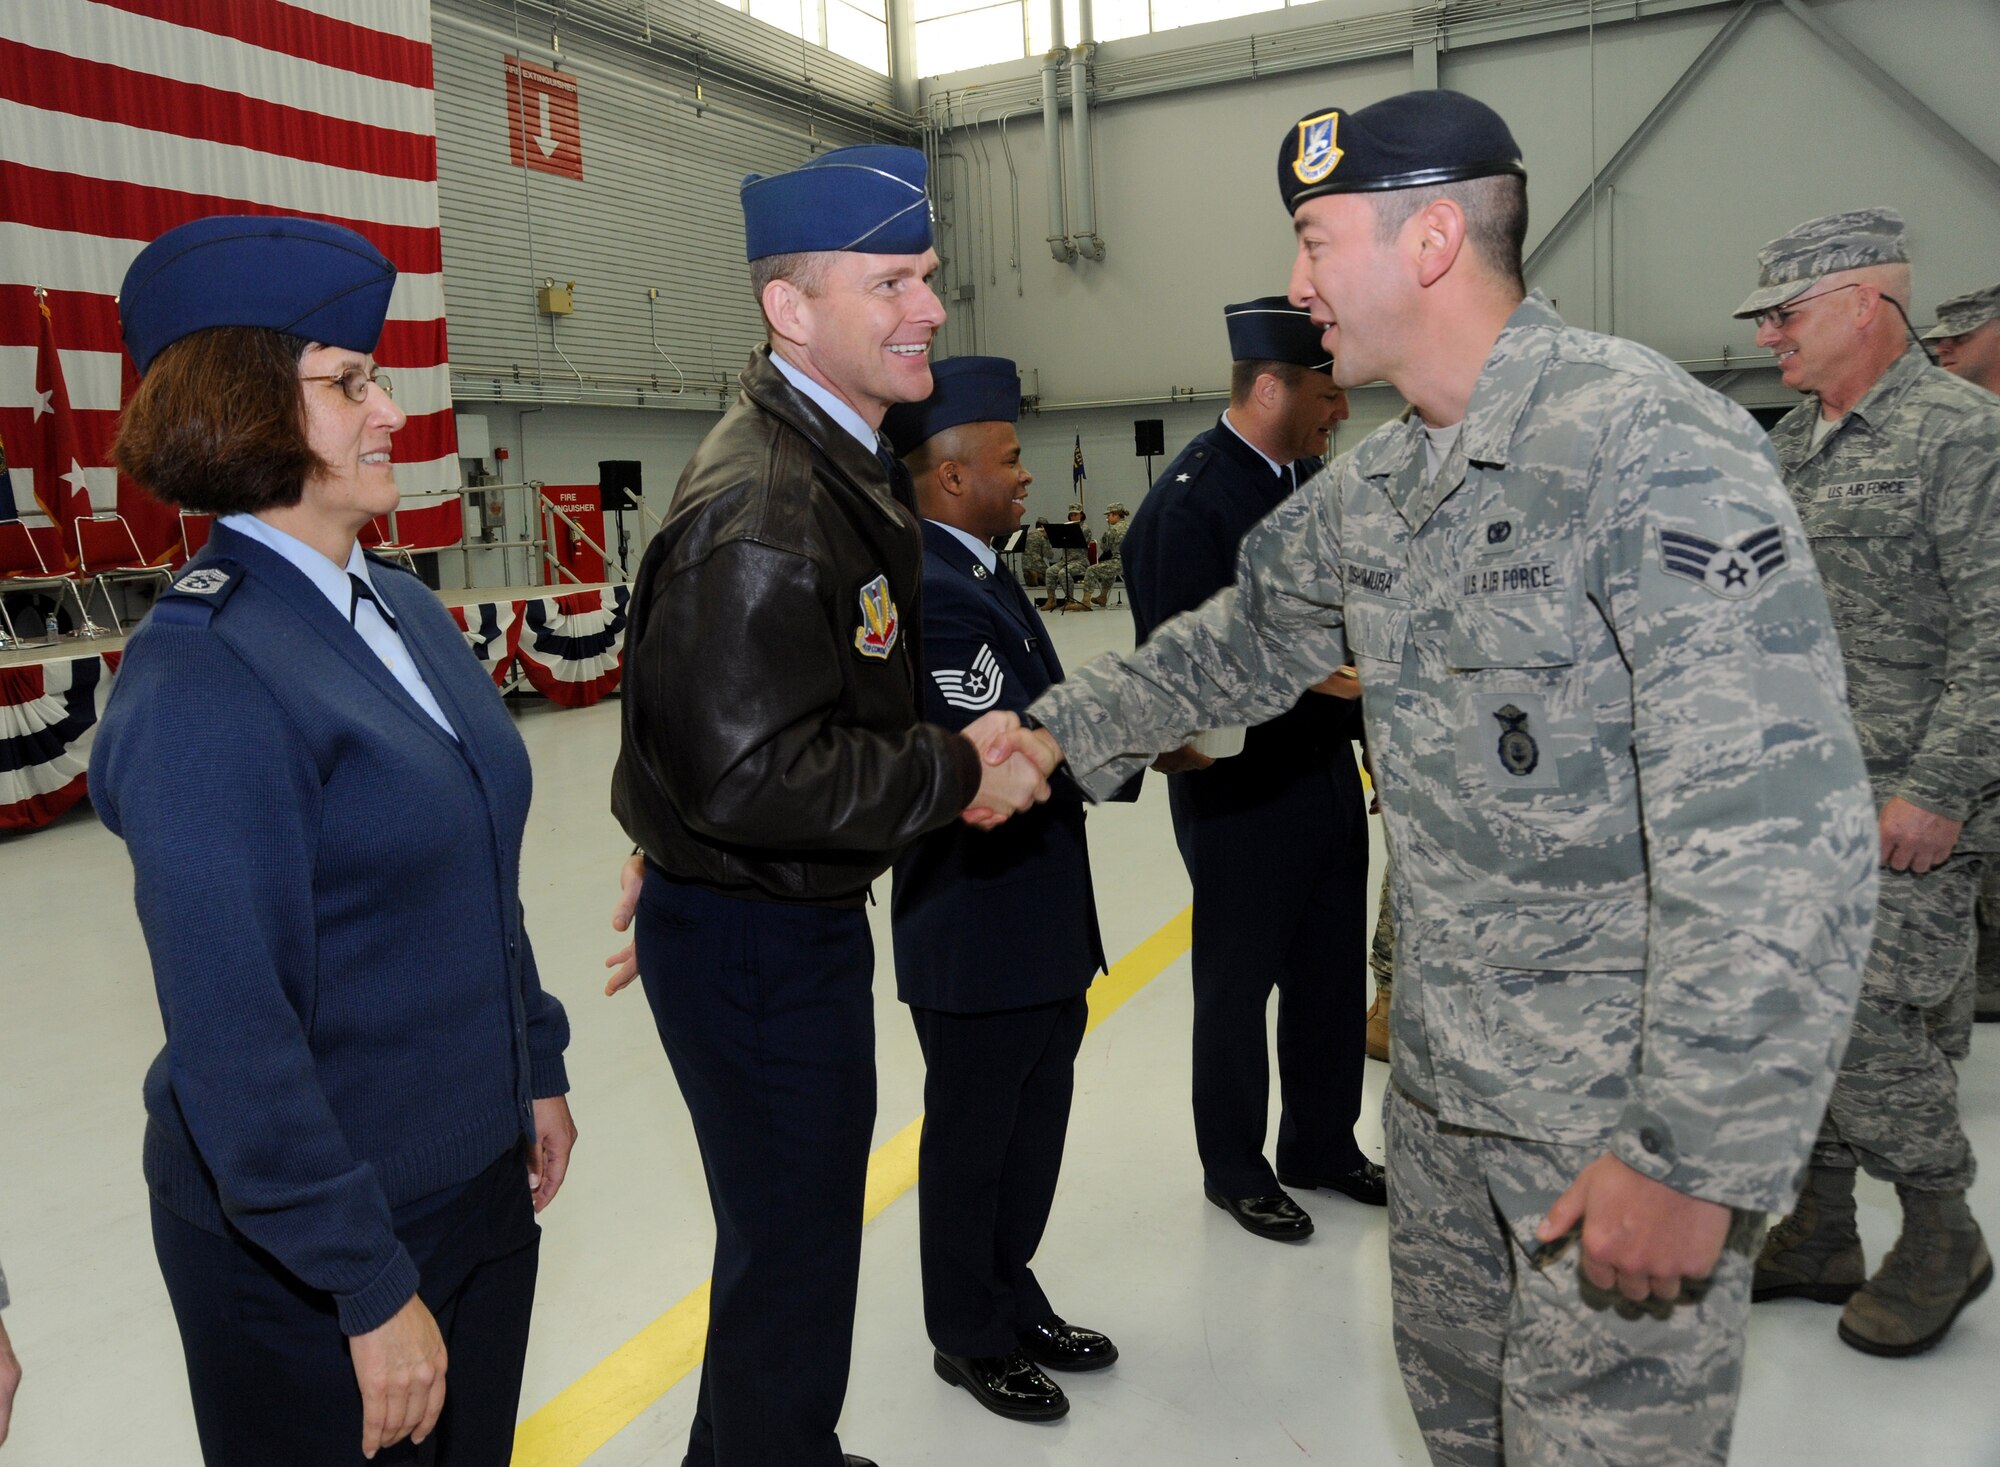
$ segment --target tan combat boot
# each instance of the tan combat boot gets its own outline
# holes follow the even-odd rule
[[[1962,1309],[1990,1286],[1994,1275],[1993,1263],[1978,1226],[1970,1214],[1964,1193],[1925,1192],[1898,1186],[1904,1212],[1903,1232],[1875,1275],[1849,1302],[1838,1325],[1840,1338],[1855,1349],[1874,1355],[1898,1357],[1920,1354],[1940,1342]]]
[[[1372,1060],[1387,1062],[1389,1057],[1390,1033],[1389,1013],[1391,1009],[1387,995],[1378,991],[1367,1016],[1365,1050],[1367,1057]]]
[[[1771,1230],[1756,1261],[1752,1289],[1753,1302],[1797,1297],[1830,1304],[1845,1303],[1866,1281],[1865,1259],[1857,1230],[1854,1193],[1855,1169],[1815,1166],[1809,1168],[1806,1185],[1793,1212]]]

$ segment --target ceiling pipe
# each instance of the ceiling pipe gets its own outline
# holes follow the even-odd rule
[[[1074,145],[1078,200],[1076,212],[1077,227],[1072,238],[1074,252],[1100,262],[1105,256],[1105,246],[1097,231],[1094,194],[1094,163],[1089,99],[1089,64],[1095,50],[1092,9],[1092,0],[1079,0],[1079,42],[1070,55],[1071,107],[1074,121]]]
[[[1051,47],[1044,57],[1041,71],[1042,99],[1049,222],[1049,232],[1046,238],[1054,260],[1066,264],[1075,257],[1077,250],[1069,235],[1064,189],[1061,143],[1061,120],[1058,99],[1058,75],[1064,59],[1062,0],[1049,0],[1051,20]]]

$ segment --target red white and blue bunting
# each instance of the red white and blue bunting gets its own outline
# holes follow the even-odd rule
[[[621,677],[629,585],[616,585],[528,602],[523,611],[518,644],[519,668],[530,685],[550,700],[567,707],[589,706],[616,689]]]
[[[48,662],[0,668],[0,832],[33,829],[52,823],[86,795],[90,744],[122,654],[114,651]]]

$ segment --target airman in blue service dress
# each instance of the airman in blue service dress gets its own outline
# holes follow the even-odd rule
[[[1068,1324],[1058,1315],[1031,1266],[1054,1200],[1072,1099],[1073,1065],[1087,1022],[1087,988],[1107,963],[1097,923],[1081,793],[1060,778],[1052,800],[988,833],[957,824],[927,833],[897,859],[891,913],[899,997],[909,1006],[927,1065],[919,1195],[924,1312],[939,1377],[968,1389],[987,1408],[1014,1419],[1050,1420],[1068,1410],[1065,1395],[1040,1368],[1087,1370],[1111,1365],[1118,1353],[1105,1335]],[[924,716],[954,729],[995,708],[1020,710],[1063,676],[1062,666],[1029,597],[991,549],[988,538],[1018,524],[1018,442],[992,486],[995,465],[945,463],[942,472],[975,480],[973,493],[948,502],[929,482],[937,468],[912,456],[927,444],[955,453],[986,452],[947,434],[966,425],[1011,425],[1019,417],[1020,391],[1016,365],[1002,358],[960,357],[936,365],[931,399],[890,409],[883,431],[918,472],[917,495],[924,516]]]
[[[1329,1185],[1372,1205],[1383,1201],[1381,1170],[1355,1146],[1364,1061],[1368,841],[1366,804],[1351,747],[1362,730],[1357,705],[1309,692],[1289,711],[1247,732],[1242,752],[1201,770],[1167,775],[1176,834],[1193,886],[1193,1110],[1206,1189],[1254,1233],[1289,1240],[1311,1233],[1311,1220],[1279,1187]],[[1235,582],[1238,545],[1250,529],[1320,468],[1317,458],[1276,466],[1224,419],[1189,442],[1143,500],[1122,547],[1137,639]],[[1266,298],[1226,309],[1233,358],[1239,362],[1273,362],[1322,371],[1331,366],[1316,328],[1283,298]],[[1283,1107],[1274,1170],[1264,1154],[1269,1087],[1265,1014],[1274,985],[1278,989],[1277,1058]]]
[[[536,1281],[539,1233],[530,1183],[539,1124],[566,1117],[565,1011],[542,987],[519,896],[521,840],[532,792],[527,748],[440,601],[413,576],[348,544],[344,561],[277,526],[269,513],[301,509],[321,529],[345,517],[354,483],[282,462],[227,460],[266,439],[248,424],[237,438],[184,429],[199,445],[172,502],[221,514],[209,543],[173,581],[132,637],[91,755],[90,794],[106,827],[126,843],[166,1039],[145,1080],[144,1166],[156,1253],[181,1338],[203,1460],[211,1467],[345,1467],[360,1462],[367,1434],[363,1373],[386,1328],[407,1347],[431,1323],[449,1368],[435,1429],[419,1445],[397,1390],[377,1460],[482,1467],[510,1457]],[[200,333],[226,328],[284,361],[286,337],[365,358],[377,344],[397,271],[363,236],[324,221],[261,215],[199,219],[166,232],[137,256],[119,292],[123,340],[145,382],[133,416],[158,412],[199,374],[175,348]],[[380,378],[336,409],[390,427]],[[339,381],[305,378],[304,390],[342,397]]]

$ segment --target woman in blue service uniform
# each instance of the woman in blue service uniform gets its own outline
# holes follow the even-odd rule
[[[413,577],[358,550],[359,528],[397,505],[389,441],[406,420],[372,361],[396,271],[361,235],[316,220],[207,218],[170,230],[138,255],[119,294],[123,338],[143,378],[118,427],[117,464],[169,503],[219,515],[213,534],[132,637],[91,759],[90,790],[104,823],[127,843],[167,1041],[145,1079],[145,1159],[156,1251],[181,1334],[203,1455],[210,1467],[305,1467],[387,1461],[484,1467],[509,1460],[536,1274],[539,1212],[559,1189],[575,1134],[564,1098],[567,1019],[539,982],[518,899],[520,843],[530,797],[530,762],[497,694],[438,600]]]

